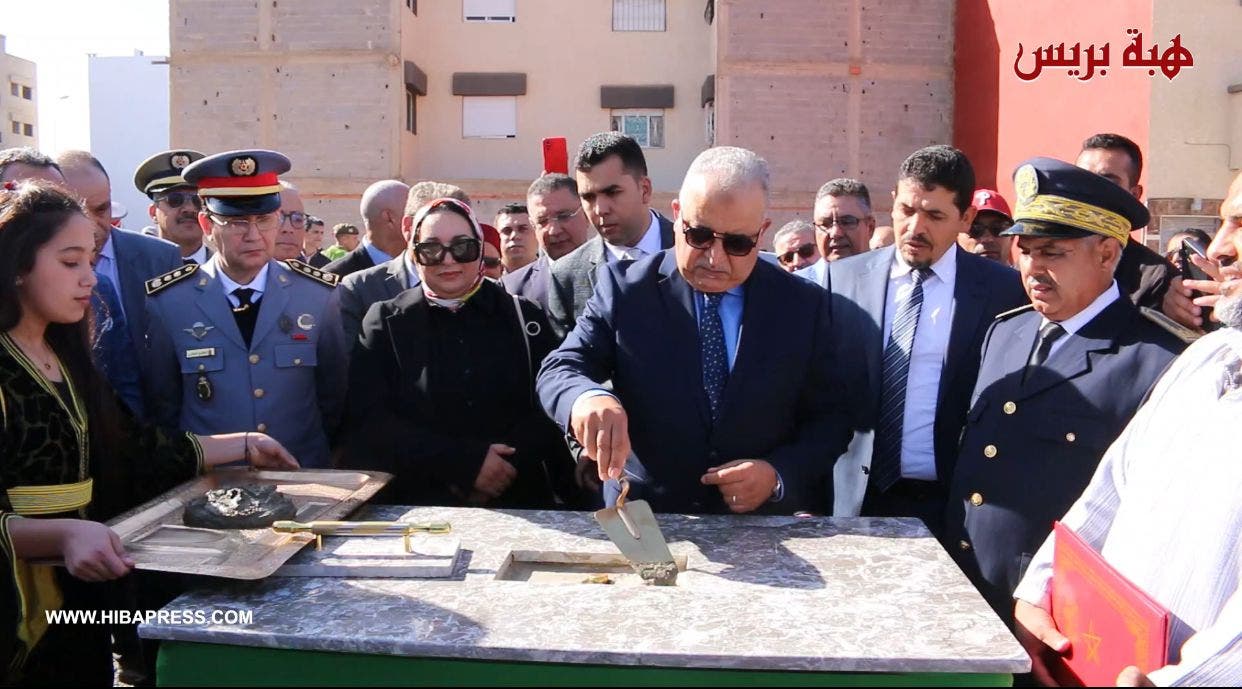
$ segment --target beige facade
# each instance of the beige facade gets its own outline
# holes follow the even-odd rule
[[[36,72],[35,63],[6,53],[4,36],[0,34],[0,75],[4,79],[0,84],[0,149],[25,146],[38,148]]]
[[[887,211],[896,166],[912,149],[951,139],[952,106],[953,2],[912,3],[807,0],[691,2],[687,0],[350,0],[303,0],[273,3],[244,0],[171,0],[171,58],[172,144],[214,151],[256,146],[280,149],[295,161],[291,178],[302,189],[310,212],[333,222],[357,219],[357,197],[370,182],[387,177],[451,181],[467,189],[485,222],[501,204],[522,198],[527,184],[542,171],[542,138],[564,136],[571,155],[584,137],[619,122],[648,134],[647,156],[658,209],[665,213],[691,159],[712,142],[750,147],[772,162],[776,224],[809,214],[814,191],[826,180],[841,175],[859,176],[872,186],[878,211]],[[471,12],[491,16],[489,21],[467,21]]]

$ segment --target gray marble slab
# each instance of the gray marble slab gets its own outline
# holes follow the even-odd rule
[[[272,578],[257,582],[216,582],[174,600],[171,610],[252,610],[254,622],[243,626],[146,624],[139,629],[144,638],[276,648],[467,659],[794,671],[1016,673],[1030,669],[1025,652],[919,520],[659,515],[673,554],[687,556],[687,567],[673,587],[543,584],[494,580],[511,549],[616,553],[589,513],[374,506],[361,509],[354,519],[450,520],[463,549],[450,579]],[[290,562],[297,563],[309,556],[303,551]]]

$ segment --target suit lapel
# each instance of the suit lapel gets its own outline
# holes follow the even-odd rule
[[[770,296],[773,286],[772,276],[767,270],[772,267],[761,262],[756,264],[754,271],[746,283],[743,309],[734,364],[726,384],[717,427],[726,427],[726,416],[736,404],[736,400],[747,398],[746,388],[756,367],[761,365],[763,353],[760,344],[765,335],[782,331],[780,301]]]
[[[269,272],[265,292],[261,301],[253,335],[251,339],[252,345],[261,342],[277,323],[280,316],[284,313],[289,301],[289,296],[287,290],[291,279],[284,267],[274,261],[269,263]]]
[[[658,287],[668,318],[671,339],[669,351],[681,360],[676,362],[676,369],[683,372],[685,379],[683,383],[689,390],[695,391],[696,406],[705,425],[711,426],[710,408],[703,389],[699,337],[693,291],[677,269],[675,256],[671,253],[665,255],[660,268],[661,279]]]
[[[213,325],[240,349],[245,351],[246,347],[226,296],[216,274],[218,266],[214,260],[208,262],[200,271],[201,277],[196,284],[199,294],[195,304],[203,313],[209,323]]]
[[[588,278],[585,293],[582,293],[583,282],[575,283],[578,288],[580,293],[576,295],[578,302],[585,303],[593,294],[596,281],[596,272],[600,264],[606,263],[606,249],[602,237],[598,239],[598,246],[593,250],[584,253],[588,263]]]
[[[399,308],[387,318],[387,323],[391,346],[399,370],[406,376],[416,376],[409,383],[422,389],[426,389],[427,379],[427,368],[424,364],[427,359],[428,306],[422,289],[410,289],[397,298]]]
[[[389,294],[395,295],[410,288],[410,277],[406,272],[404,260],[400,255],[389,262],[389,266],[384,280],[396,289],[388,289]],[[417,279],[417,273],[412,277],[416,280],[414,284],[418,284]]]
[[[885,310],[890,268],[895,255],[895,248],[890,247],[871,253],[875,254],[861,270],[858,281],[832,281],[833,288],[842,283],[847,284],[845,295],[855,302],[863,312],[871,315],[876,323],[879,340],[872,346],[866,347],[868,378],[878,384],[881,380],[881,363],[884,346]]]
[[[978,352],[969,351],[976,339],[974,335],[982,325],[987,294],[980,272],[974,269],[973,256],[967,257],[966,252],[955,246],[957,268],[954,289],[953,314],[946,357],[940,380],[937,401],[941,401],[957,375],[960,364]]]
[[[656,212],[656,216],[660,233],[661,249],[668,249],[674,246],[673,226],[671,220]]]
[[[113,254],[117,269],[117,285],[125,312],[128,327],[133,342],[138,343],[144,341],[145,280],[155,275],[145,276],[140,255],[135,246],[131,246],[120,229],[112,231],[113,243]],[[136,281],[132,279],[135,275],[142,279]]]
[[[1108,351],[1114,349],[1116,333],[1123,331],[1125,321],[1130,315],[1132,308],[1126,298],[1122,296],[1089,322],[1052,354],[1042,366],[1033,370],[1021,389],[1023,398],[1028,398],[1052,387],[1082,375],[1091,370],[1091,356],[1092,352]],[[1031,345],[1035,342],[1032,336]],[[1026,351],[1029,357],[1030,349]]]

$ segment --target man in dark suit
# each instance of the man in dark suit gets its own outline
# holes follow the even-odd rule
[[[365,232],[358,246],[341,258],[326,265],[324,270],[334,273],[343,278],[349,274],[388,262],[400,254],[405,245],[402,232],[402,218],[409,187],[398,180],[382,180],[372,184],[364,191],[360,205],[360,212],[363,219]]]
[[[858,306],[871,335],[846,339],[853,352],[842,356],[847,361],[863,361],[867,385],[855,408],[857,433],[834,467],[834,516],[908,516],[921,518],[938,534],[959,437],[978,370],[980,343],[994,316],[1027,301],[1016,271],[959,249],[956,236],[969,228],[975,213],[971,203],[976,179],[967,156],[950,146],[932,146],[915,152],[902,163],[893,199],[892,219],[897,245],[829,263],[823,286]]]
[[[598,265],[635,259],[654,254],[673,245],[672,223],[650,208],[652,187],[642,149],[634,139],[617,132],[602,132],[588,137],[579,148],[574,162],[579,196],[588,219],[600,235],[557,261],[550,269],[547,306],[549,320],[558,337],[565,337],[583,311],[594,290]]]
[[[627,476],[635,486],[630,495],[642,495],[656,511],[689,513],[773,511],[787,513],[822,504],[830,464],[824,459],[841,453],[850,437],[849,419],[839,405],[846,394],[836,372],[850,368],[834,359],[832,296],[758,258],[758,243],[768,227],[768,164],[745,148],[717,147],[704,152],[692,163],[673,209],[678,228],[675,248],[637,261],[611,263],[600,270],[595,293],[565,343],[546,358],[536,386],[546,412],[584,446],[583,456],[596,462],[600,481]],[[610,481],[605,491],[606,502],[615,502],[616,484]]]
[[[362,319],[373,304],[393,298],[406,290],[418,285],[420,281],[418,274],[406,251],[395,258],[380,265],[350,274],[340,281],[338,289],[343,328],[348,346],[352,348],[360,331]]]
[[[1020,252],[1019,267],[1032,304],[1002,315],[992,324],[984,343],[981,367],[952,482],[947,511],[945,542],[955,559],[1004,621],[1012,621],[1014,590],[1036,550],[1087,485],[1105,451],[1125,427],[1164,368],[1183,350],[1193,333],[1154,310],[1134,307],[1113,276],[1129,232],[1150,222],[1148,210],[1124,189],[1090,172],[1051,158],[1035,158],[1019,166],[1013,177],[1017,194],[1016,225],[1003,233],[1017,237]]]
[[[180,248],[171,242],[113,227],[111,223],[111,196],[110,179],[101,163],[86,151],[68,151],[60,155],[57,160],[68,186],[82,198],[88,215],[94,221],[97,256],[95,271],[101,276],[98,303],[109,305],[97,317],[100,333],[95,353],[104,372],[127,406],[141,419],[147,414],[143,391],[147,371],[143,368],[137,353],[144,342],[148,326],[145,305],[147,280],[182,266]],[[113,294],[104,293],[111,286]]]
[[[525,297],[539,304],[546,312],[548,301],[548,275],[551,262],[560,259],[582,245],[593,231],[579,200],[577,184],[573,178],[563,174],[552,173],[543,175],[532,183],[527,192],[528,215],[540,248],[540,256],[535,261],[504,276],[501,281],[509,293]]]

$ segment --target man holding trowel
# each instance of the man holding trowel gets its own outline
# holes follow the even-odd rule
[[[615,502],[619,477],[629,478],[632,497],[644,497],[658,513],[826,511],[831,503],[831,459],[845,450],[852,428],[841,402],[851,386],[838,372],[860,369],[841,362],[835,350],[834,318],[838,327],[848,318],[849,305],[757,258],[759,243],[768,226],[768,164],[749,150],[720,146],[701,153],[691,165],[677,200],[673,201],[675,248],[632,263],[609,264],[600,270],[593,298],[562,346],[546,358],[536,386],[544,409],[584,447],[583,461],[595,460],[608,505]]]

